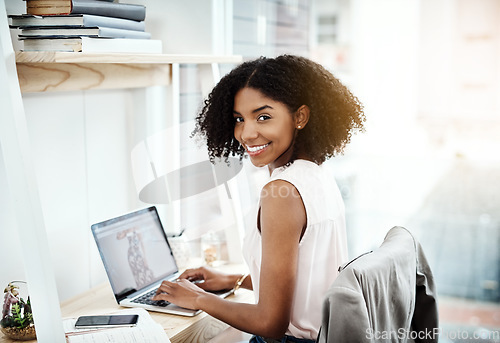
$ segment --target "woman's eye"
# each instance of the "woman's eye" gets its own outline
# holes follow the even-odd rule
[[[262,121],[267,120],[271,118],[269,115],[260,115],[258,118],[259,121]]]
[[[241,117],[236,117],[234,118],[236,123],[238,123],[243,122],[243,118]]]

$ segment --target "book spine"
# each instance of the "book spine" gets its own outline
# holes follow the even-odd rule
[[[39,28],[34,27],[29,29],[22,29],[21,33],[18,37],[22,39],[31,37],[35,38],[40,37],[57,37],[61,38],[68,37],[74,37],[91,36],[95,37],[118,38],[143,39],[151,39],[151,34],[147,32],[131,30],[127,30],[112,28],[101,27],[99,28],[61,27]]]
[[[98,27],[107,27],[145,32],[145,22],[119,18],[84,14],[79,14],[77,15],[57,15],[43,16],[21,15],[10,15],[11,23],[10,27],[57,27],[69,26]]]
[[[131,30],[127,30],[112,28],[100,27],[99,30],[99,36],[102,37],[126,38],[135,39],[150,39],[152,35],[148,32],[144,32]]]
[[[52,15],[57,14],[70,14],[72,9],[72,0],[26,0],[26,13],[32,15],[44,15],[48,14]]]
[[[53,40],[48,39],[44,40],[34,39],[25,39],[24,42],[24,51],[52,51],[75,52],[82,52],[82,44],[81,39],[74,39],[66,40],[55,45],[53,44]]]
[[[131,30],[140,31],[145,31],[145,21],[139,21],[120,18],[109,17],[101,16],[88,15],[84,15],[83,20],[84,26],[90,27],[92,26],[103,27],[107,27]]]
[[[90,53],[116,53],[162,53],[162,42],[159,40],[150,40],[128,39],[122,39],[118,38],[109,40],[96,38],[82,37],[82,51]]]
[[[145,19],[145,6],[141,5],[109,2],[96,0],[97,1],[83,0],[72,0],[72,13],[77,14],[88,14],[105,16],[142,21]]]

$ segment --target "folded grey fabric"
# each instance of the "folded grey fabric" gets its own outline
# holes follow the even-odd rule
[[[432,273],[421,247],[408,230],[401,227],[394,227],[389,231],[380,247],[374,251],[363,255],[341,267],[341,272],[328,291],[323,304],[323,316],[322,325],[318,338],[318,343],[335,342],[349,343],[376,342],[438,342],[438,320],[437,297]]]

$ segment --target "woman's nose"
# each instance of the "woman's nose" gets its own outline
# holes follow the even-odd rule
[[[243,142],[250,142],[258,137],[259,133],[256,127],[253,123],[245,123],[242,125],[241,138]]]

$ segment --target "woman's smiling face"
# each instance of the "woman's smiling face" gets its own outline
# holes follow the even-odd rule
[[[268,98],[256,89],[245,87],[238,91],[235,96],[233,114],[235,119],[234,134],[235,137],[245,149],[254,165],[258,167],[262,167],[268,165],[271,171],[278,167],[282,166],[289,162],[293,154],[293,143],[296,130],[295,122],[293,116],[288,109],[285,104]]]

